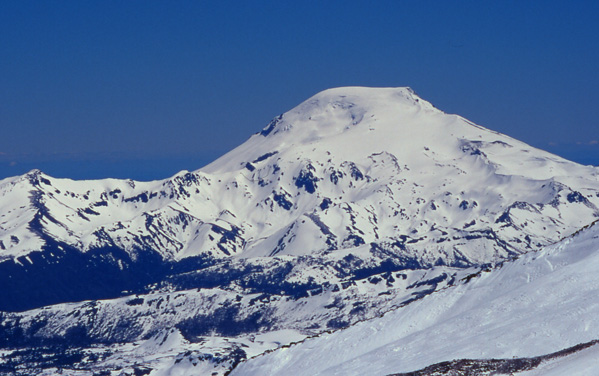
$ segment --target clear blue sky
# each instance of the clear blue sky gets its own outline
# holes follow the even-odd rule
[[[446,112],[457,113],[477,123],[580,162],[599,164],[599,1],[137,1],[18,1],[0,1],[0,179],[38,168],[53,176],[79,178],[117,177],[144,180],[165,178],[183,169],[194,170],[241,143],[273,118],[323,89],[339,86],[408,86]]]

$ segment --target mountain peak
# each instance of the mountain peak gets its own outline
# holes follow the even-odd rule
[[[385,95],[394,94],[411,94],[416,95],[413,89],[409,87],[375,87],[353,86],[344,86],[342,87],[336,87],[323,90],[316,94],[311,98],[331,96],[346,96],[369,97],[376,95],[387,94]]]
[[[340,87],[327,89],[316,94],[295,108],[305,108],[307,104],[318,102],[322,104],[349,103],[359,106],[365,106],[369,107],[375,104],[381,105],[388,104],[402,104],[412,106],[435,108],[430,103],[418,96],[412,88],[408,87]]]
[[[402,97],[411,96],[417,96],[412,88],[408,87],[374,87],[352,86],[346,86],[344,87],[339,87],[326,89],[316,94],[307,100],[331,98],[340,97],[368,98],[386,96],[398,96]]]
[[[328,124],[321,124],[336,121],[338,128],[337,132],[349,129],[347,124],[356,125],[362,121],[366,113],[384,114],[390,109],[406,112],[411,112],[415,110],[438,111],[428,102],[417,96],[410,87],[384,88],[356,87],[339,87],[321,91],[286,113],[274,119],[259,133],[264,137],[291,130],[294,123],[302,122],[315,123],[321,129]],[[305,132],[306,125],[300,129]]]
[[[213,163],[203,168],[203,172],[230,171],[239,169],[240,163],[254,160],[266,154],[291,148],[293,153],[305,154],[309,149],[332,153],[347,159],[357,151],[366,156],[384,149],[401,149],[414,151],[414,139],[421,149],[423,141],[430,136],[441,138],[439,131],[455,123],[457,116],[448,115],[437,109],[433,105],[419,97],[408,87],[386,88],[352,87],[340,87],[325,90],[316,94],[292,109],[274,118],[269,124],[243,144]]]

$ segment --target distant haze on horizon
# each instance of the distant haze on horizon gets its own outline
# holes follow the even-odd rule
[[[196,170],[238,145],[277,116],[324,89],[342,86],[408,86],[445,113],[456,113],[476,123],[580,163],[599,165],[599,73],[596,67],[599,56],[599,3],[584,1],[506,2],[399,2],[395,1],[265,2],[133,2],[21,1],[0,3],[0,154],[0,179],[38,168],[52,176],[85,179],[110,177],[149,180],[166,178],[181,170]]]

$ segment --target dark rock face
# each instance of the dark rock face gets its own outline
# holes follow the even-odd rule
[[[259,134],[265,137],[272,133],[278,123],[282,120],[283,116],[284,115],[281,115],[271,121]]]
[[[308,165],[307,168],[301,170],[299,174],[295,180],[296,187],[301,188],[303,187],[306,191],[311,194],[315,193],[317,187],[317,183],[320,179],[314,175],[314,168],[312,165]]]
[[[273,198],[276,203],[282,208],[286,210],[290,210],[293,206],[293,204],[289,199],[289,195],[285,193],[281,194],[277,193],[273,193]]]

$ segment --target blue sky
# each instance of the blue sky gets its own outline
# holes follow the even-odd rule
[[[0,178],[17,175],[36,167],[53,176],[81,179],[111,177],[145,180],[165,178],[183,169],[195,170],[241,143],[276,116],[325,88],[340,86],[410,86],[425,99],[446,112],[457,113],[481,125],[583,163],[599,164],[599,5],[592,1],[375,1],[254,1],[64,1],[0,1]]]

